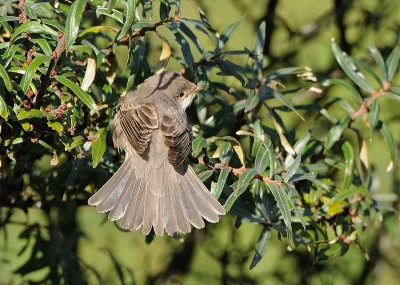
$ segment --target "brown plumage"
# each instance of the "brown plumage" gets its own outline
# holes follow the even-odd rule
[[[187,162],[187,157],[191,150],[192,134],[190,125],[187,120],[185,110],[192,102],[197,92],[205,88],[192,83],[176,73],[168,72],[148,78],[137,91],[127,93],[117,104],[113,127],[113,139],[116,146],[126,151],[125,161],[111,179],[96,193],[89,200],[89,204],[96,206],[97,212],[106,212],[110,211],[108,216],[111,221],[122,219],[121,227],[134,231],[142,227],[143,234],[148,235],[152,227],[157,235],[163,235],[164,230],[171,236],[178,232],[187,233],[191,231],[190,223],[197,228],[201,228],[205,226],[203,218],[212,223],[219,222],[219,215],[225,215],[225,210],[204,186]]]

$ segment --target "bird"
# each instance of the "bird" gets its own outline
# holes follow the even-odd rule
[[[113,221],[121,219],[120,227],[132,231],[136,231],[142,227],[142,233],[147,236],[152,228],[157,236],[162,236],[165,232],[171,236],[180,233],[191,233],[191,225],[199,229],[205,227],[204,219],[212,223],[218,222],[221,216],[226,213],[224,208],[214,197],[201,181],[188,163],[188,156],[191,151],[191,145],[193,137],[192,128],[188,121],[185,110],[190,106],[197,93],[208,87],[194,84],[172,70],[148,77],[137,90],[128,92],[125,96],[120,98],[115,108],[116,112],[112,127],[113,140],[116,147],[126,152],[124,162],[111,178],[88,200],[88,204],[96,207],[96,211],[100,213],[109,212],[108,218]]]

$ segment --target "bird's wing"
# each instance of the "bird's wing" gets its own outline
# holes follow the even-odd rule
[[[117,108],[117,114],[119,117],[121,127],[127,139],[136,152],[140,154],[143,154],[147,148],[150,142],[152,129],[158,128],[158,118],[157,109],[154,103],[144,103],[140,105],[135,105],[134,107],[124,106],[124,108]]]
[[[160,128],[165,137],[164,143],[168,148],[168,159],[170,164],[175,167],[181,165],[185,160],[191,150],[192,135],[191,126],[187,123],[187,119],[186,114],[183,109],[179,106],[168,101],[161,102],[164,107],[164,111],[160,115]]]

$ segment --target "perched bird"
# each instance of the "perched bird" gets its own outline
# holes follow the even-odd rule
[[[147,236],[153,227],[156,235],[163,235],[165,231],[171,236],[178,232],[187,233],[191,231],[190,223],[197,228],[203,228],[205,224],[203,218],[212,223],[219,222],[219,215],[225,215],[225,210],[202,183],[189,165],[187,156],[191,152],[192,132],[191,126],[188,122],[185,110],[192,102],[198,91],[203,90],[206,86],[197,86],[175,72],[166,72],[161,74],[149,77],[136,91],[130,92],[120,99],[116,107],[116,113],[113,124],[113,141],[117,147],[126,151],[126,156],[123,164],[106,184],[88,200],[88,204],[96,206],[97,212],[109,212],[108,218],[113,221],[122,218],[121,227],[134,231],[142,227],[142,233]]]

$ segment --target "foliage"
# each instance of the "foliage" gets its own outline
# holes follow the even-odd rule
[[[253,46],[243,49],[228,49],[227,44],[241,21],[233,23],[220,33],[213,27],[204,12],[200,10],[197,19],[185,18],[179,1],[98,1],[76,0],[71,3],[60,1],[0,1],[0,23],[2,32],[0,69],[1,163],[2,175],[0,192],[1,218],[1,232],[7,237],[8,225],[15,223],[15,211],[19,208],[26,212],[26,221],[22,222],[19,238],[26,243],[19,251],[31,250],[31,257],[14,272],[23,275],[45,268],[50,268],[43,280],[57,284],[62,279],[68,284],[85,283],[85,276],[78,271],[92,271],[91,266],[81,261],[77,251],[78,241],[86,234],[77,228],[75,218],[78,207],[86,205],[88,197],[105,182],[106,174],[116,169],[124,157],[113,148],[109,129],[118,95],[137,86],[151,74],[162,72],[171,60],[181,65],[180,73],[201,85],[207,85],[189,111],[189,118],[197,128],[192,154],[202,166],[200,176],[228,211],[236,216],[236,228],[247,222],[261,225],[258,241],[254,240],[254,254],[250,267],[255,267],[264,256],[273,233],[286,238],[291,249],[304,245],[316,261],[344,255],[352,244],[359,245],[359,237],[366,229],[373,211],[381,222],[384,212],[396,210],[375,196],[371,190],[374,184],[374,171],[368,157],[368,142],[382,137],[387,147],[389,172],[395,167],[395,142],[388,124],[381,115],[380,100],[384,97],[400,101],[400,88],[391,85],[399,63],[399,48],[394,48],[385,60],[376,46],[369,46],[369,50],[376,63],[366,63],[343,52],[335,39],[331,43],[331,50],[346,76],[337,77],[317,76],[309,68],[287,67],[267,73],[265,51],[267,27],[265,22],[260,23]],[[338,93],[346,91],[349,96],[332,96],[326,100],[294,104],[289,96],[305,91],[317,95],[334,85],[340,86]],[[48,223],[30,223],[29,218],[30,208],[40,208]],[[206,50],[201,39],[205,35],[214,46]],[[285,89],[285,81],[296,83],[293,89]],[[245,65],[238,63],[242,57],[246,57]],[[109,253],[118,270],[119,264]],[[97,271],[98,280],[104,278]],[[160,54],[156,61],[153,54]]]

